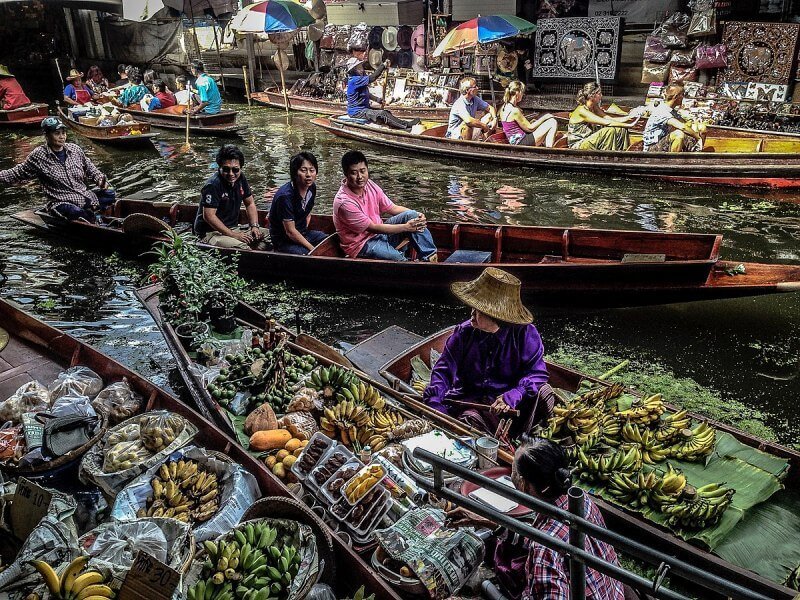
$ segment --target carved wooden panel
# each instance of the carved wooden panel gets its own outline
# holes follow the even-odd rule
[[[619,59],[619,48],[621,25],[621,17],[604,17],[602,18],[576,18],[540,19],[537,23],[536,39],[533,66],[533,77],[556,78],[594,79],[596,75],[595,64],[601,79],[611,79],[615,77]]]
[[[723,34],[723,42],[727,47],[729,55],[729,66],[721,72],[721,82],[737,82],[752,81],[764,83],[787,84],[793,74],[794,61],[797,54],[798,39],[800,35],[800,24],[781,23],[725,22]]]

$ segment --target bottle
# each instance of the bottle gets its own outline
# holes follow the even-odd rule
[[[361,462],[365,464],[371,463],[372,453],[370,445],[364,445],[361,450],[358,457]]]

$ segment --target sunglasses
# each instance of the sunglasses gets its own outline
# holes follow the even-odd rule
[[[230,173],[237,174],[242,170],[238,167],[232,167],[224,166],[219,169],[224,173]]]

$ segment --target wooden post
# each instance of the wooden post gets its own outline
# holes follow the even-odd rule
[[[251,106],[251,97],[249,81],[248,76],[248,71],[246,66],[242,66],[243,76],[244,85],[246,98],[247,100],[248,106]]]
[[[217,34],[217,29],[216,25],[218,22],[216,20],[214,25],[212,25],[214,33],[214,38],[216,49],[221,80],[223,91],[226,92],[226,87],[223,69],[221,62],[221,57],[220,46]]]
[[[285,110],[288,118],[289,114],[289,102],[286,88],[285,83],[283,66],[281,64],[277,64],[280,75],[281,84],[282,92],[285,104]],[[279,50],[275,55],[280,59]]]

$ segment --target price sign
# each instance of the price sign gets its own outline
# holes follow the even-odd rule
[[[18,482],[12,505],[10,510],[13,534],[20,540],[26,539],[47,513],[52,497],[51,492],[41,487],[28,479],[21,477]]]
[[[139,550],[130,570],[126,575],[118,595],[118,600],[170,600],[178,586],[180,579],[179,573],[147,553]]]

